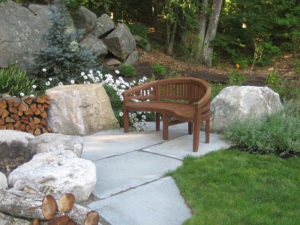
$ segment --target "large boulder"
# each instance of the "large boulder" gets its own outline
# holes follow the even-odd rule
[[[119,23],[115,29],[108,35],[104,38],[104,42],[107,46],[109,51],[114,55],[119,58],[119,59],[124,60],[136,49],[136,42],[129,29],[125,24],[121,24]]]
[[[96,26],[92,32],[92,34],[99,38],[103,37],[105,35],[111,31],[115,28],[115,24],[113,20],[106,14],[103,14],[102,16],[97,19]]]
[[[41,192],[46,191],[41,187],[51,187],[53,192],[62,193],[72,193],[78,202],[87,200],[92,192],[96,183],[96,167],[91,161],[79,158],[71,151],[65,151],[61,152],[50,152],[37,154],[28,162],[20,166],[11,172],[8,177],[9,185],[16,189],[24,188],[28,183],[32,187],[36,188]]]
[[[106,45],[104,44],[102,40],[98,39],[95,35],[89,34],[80,42],[80,45],[85,48],[99,56],[105,56],[108,54],[108,50]]]
[[[4,68],[13,63],[18,63],[21,68],[29,68],[29,66],[33,61],[33,54],[39,52],[42,47],[41,41],[44,34],[52,24],[48,19],[51,13],[47,6],[43,6],[31,5],[29,9],[18,4],[11,0],[6,1],[8,2],[3,3],[0,9],[0,68]]]
[[[30,150],[32,155],[39,153],[51,152],[62,151],[68,150],[74,152],[80,158],[83,150],[83,138],[79,136],[64,135],[60,134],[49,133],[45,133],[36,137],[36,138],[30,141],[28,145],[28,150]]]
[[[5,189],[8,187],[6,175],[1,172],[0,173],[0,190]]]
[[[27,147],[30,141],[34,139],[34,136],[28,133],[23,132],[19,131],[9,130],[0,130],[0,158],[16,156],[24,156],[26,159],[31,157],[31,153],[27,149]]]
[[[80,85],[74,85],[58,86],[47,90],[45,94],[49,96],[51,103],[51,107],[49,110],[47,121],[50,128],[56,133],[60,133],[70,135],[86,135],[103,130],[118,127],[118,122],[114,115],[109,98],[105,91],[104,87],[100,84],[82,84]]]
[[[71,11],[71,15],[73,19],[74,24],[77,29],[81,29],[85,31],[85,33],[88,33],[94,29],[96,25],[97,19],[97,15],[92,12],[85,7],[84,6],[80,6],[78,10],[74,11]]]
[[[210,123],[212,131],[221,131],[225,128],[229,126],[235,119],[243,119],[250,115],[262,116],[261,115],[273,113],[279,110],[283,109],[283,107],[278,94],[272,90],[267,87],[243,86],[231,86],[223,89],[213,100],[211,104],[211,118]]]

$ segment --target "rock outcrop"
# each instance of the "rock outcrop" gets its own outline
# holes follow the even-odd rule
[[[99,38],[100,38],[107,34],[115,28],[115,24],[111,18],[106,14],[104,14],[97,19],[97,20],[95,29],[92,32],[92,34]]]
[[[128,27],[124,24],[118,24],[116,28],[108,35],[104,38],[104,42],[107,46],[109,51],[118,58],[124,60],[136,49],[136,45],[135,40],[130,31]]]
[[[31,140],[27,147],[28,149],[31,153],[33,155],[37,153],[53,152],[62,151],[66,151],[66,150],[74,152],[78,157],[81,157],[83,149],[83,138],[78,136],[62,135],[63,134],[46,133],[48,134],[43,134],[39,136],[35,137],[35,139]]]
[[[50,18],[53,12],[47,5],[30,4],[28,8],[11,0],[7,0],[7,2],[1,4],[0,11],[0,68],[5,68],[10,64],[17,64],[23,69],[30,69],[34,59],[33,56],[46,46],[43,40],[43,36],[51,26]],[[97,19],[96,15],[85,7],[81,6],[78,10],[66,13],[66,20],[67,28],[66,32],[74,32],[79,29],[84,29],[84,35],[80,41],[80,45],[97,54],[101,62],[106,62],[106,60],[101,60],[110,53],[127,65],[132,64],[137,60],[139,56],[135,51],[136,47],[136,42],[129,29],[125,24],[119,24],[116,26],[112,19],[106,13]],[[60,0],[54,0],[53,8],[61,6],[64,2]]]
[[[70,135],[86,135],[106,129],[114,128],[118,126],[118,122],[114,115],[109,98],[105,91],[104,87],[100,84],[84,84],[80,85],[74,85],[58,86],[47,90],[46,93],[49,97],[51,102],[51,108],[49,109],[47,121],[50,128],[56,133],[60,133]]]
[[[78,202],[87,200],[92,192],[96,183],[96,167],[91,161],[78,158],[72,151],[65,151],[61,152],[52,152],[36,154],[30,161],[20,166],[9,174],[8,179],[9,185],[16,189],[21,189],[28,185],[37,189],[43,193],[50,191],[54,193],[72,193]]]
[[[223,89],[213,100],[211,104],[211,121],[210,123],[212,131],[221,131],[225,128],[229,126],[235,119],[243,119],[250,115],[262,116],[261,115],[273,113],[279,110],[283,109],[283,107],[278,94],[272,90],[267,87],[243,86],[231,86]]]
[[[38,52],[43,46],[41,42],[43,35],[47,31],[51,24],[49,19],[51,12],[45,4],[45,6],[31,5],[29,9],[18,4],[11,0],[6,1],[8,2],[3,3],[0,9],[0,68],[4,68],[13,63],[17,63],[22,68],[28,68],[33,61],[33,54]]]
[[[105,56],[108,54],[108,50],[106,45],[104,44],[102,40],[97,38],[95,35],[90,34],[86,36],[79,44],[83,47],[94,53],[99,56]]]
[[[90,32],[95,28],[97,20],[97,15],[92,12],[85,7],[84,6],[80,6],[78,10],[70,12],[73,19],[74,24],[77,29],[81,29],[84,30],[85,34],[89,33]]]

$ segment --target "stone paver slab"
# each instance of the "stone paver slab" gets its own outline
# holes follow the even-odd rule
[[[181,160],[174,159],[167,157],[156,155],[151,153],[141,152],[135,151],[130,153],[108,158],[94,162],[96,166],[97,170],[97,183],[94,190],[93,194],[99,198],[102,199],[137,186],[153,181],[163,176],[167,172],[171,170],[175,170],[177,167],[183,165]]]
[[[141,149],[146,147],[164,142],[162,138],[162,131],[156,132],[154,123],[147,123],[146,127],[145,132],[134,132],[124,133],[123,129],[118,129],[110,130],[99,132],[89,136],[84,137],[84,144],[82,157],[89,160],[93,161],[111,156],[117,155],[132,151]],[[180,124],[169,128],[170,139],[181,136],[187,134],[187,124]]]
[[[172,140],[170,140],[159,145],[150,146],[150,147],[144,149],[145,151],[160,154],[167,156],[176,158],[181,159],[189,155],[194,156],[201,156],[210,152],[218,150],[222,148],[228,148],[231,146],[228,142],[224,141],[220,135],[216,134],[210,134],[210,143],[206,144],[205,141],[205,134],[202,130],[200,133],[200,141],[199,145],[198,152],[193,152],[192,148],[193,140],[193,135],[188,135],[182,136]]]
[[[101,216],[107,221],[113,225],[181,225],[186,220],[191,217],[191,213],[189,209],[186,205],[174,181],[171,177],[166,177],[146,185],[144,185],[139,187],[109,198],[92,203],[88,206],[91,208],[98,211]]]

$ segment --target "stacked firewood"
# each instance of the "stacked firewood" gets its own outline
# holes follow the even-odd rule
[[[31,97],[25,97],[21,99],[7,96],[0,99],[0,129],[16,130],[21,131],[27,132],[35,135],[39,135],[43,133],[47,133],[52,130],[47,126],[46,117],[47,119],[47,111],[50,107],[50,102],[48,96],[42,95],[43,96]]]
[[[75,196],[69,193],[66,193],[59,197],[51,195],[46,195],[39,193],[29,193],[24,191],[20,191],[14,190],[8,189],[10,190],[0,190],[0,211],[16,217],[30,219],[32,220],[32,225],[93,225],[98,225],[100,218],[98,213],[88,208],[75,203]]]

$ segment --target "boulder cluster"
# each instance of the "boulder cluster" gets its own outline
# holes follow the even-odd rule
[[[9,130],[0,130],[0,150],[1,154],[8,152],[17,151],[26,155],[30,155],[31,159],[14,170],[9,174],[7,179],[4,174],[0,172],[0,189],[5,189],[9,188],[17,190],[23,190],[30,187],[44,194],[51,193],[72,193],[78,202],[87,200],[92,192],[96,183],[96,168],[93,162],[80,158],[83,150],[83,137],[49,133],[40,135],[36,137],[30,134],[24,132]]]
[[[53,12],[49,8],[49,6],[45,5],[30,4],[27,8],[11,0],[8,1],[0,5],[0,68],[5,68],[10,64],[18,64],[21,68],[26,69],[30,67],[34,60],[33,56],[46,46],[42,40],[44,35],[52,25],[49,19]],[[82,6],[79,9],[68,14],[68,29],[83,30],[84,34],[82,39],[79,44],[84,47],[95,53],[99,56],[99,61],[109,66],[116,66],[122,63],[128,65],[135,63],[138,59],[139,55],[136,49],[136,40],[139,41],[142,37],[133,36],[127,26],[121,23],[115,23],[106,13],[98,18],[95,14],[86,8]]]

